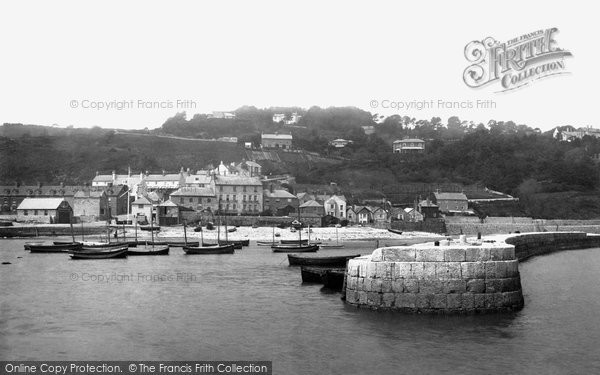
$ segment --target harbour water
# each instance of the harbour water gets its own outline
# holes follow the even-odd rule
[[[286,254],[273,254],[268,247],[248,247],[232,255],[186,256],[180,248],[173,248],[169,256],[103,260],[70,260],[67,254],[31,254],[23,249],[24,240],[0,240],[0,260],[13,263],[0,266],[0,360],[271,360],[275,374],[397,374],[410,373],[503,374],[510,373],[531,374],[600,373],[600,361],[597,345],[600,340],[600,249],[568,251],[535,258],[520,265],[525,301],[525,309],[513,314],[462,316],[408,315],[361,310],[344,305],[339,294],[323,291],[319,285],[302,285],[298,268],[288,267]],[[375,243],[355,242],[343,249],[322,250],[321,254],[370,253]]]

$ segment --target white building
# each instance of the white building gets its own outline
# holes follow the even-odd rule
[[[325,214],[333,216],[339,219],[346,219],[346,201],[345,197],[341,196],[333,195],[324,201]]]

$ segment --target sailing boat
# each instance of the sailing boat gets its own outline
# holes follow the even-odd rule
[[[221,244],[220,239],[220,229],[221,219],[219,214],[219,224],[217,228],[217,244],[205,244],[203,240],[203,231],[201,234],[202,246],[184,246],[183,249],[184,252],[189,255],[208,254],[234,254],[234,244]],[[221,204],[219,199],[219,209]]]
[[[275,225],[273,225],[272,228],[272,241],[257,241],[257,246],[271,246],[276,245],[279,243],[275,241]]]
[[[151,243],[147,243],[143,244],[139,243],[136,248],[130,249],[127,250],[127,255],[133,255],[131,256],[142,255],[169,255],[169,244],[155,244],[154,239],[154,231],[152,227],[153,225],[153,221],[151,218],[150,222],[151,230],[150,229],[151,237]],[[137,219],[136,221],[136,243],[137,241]]]
[[[298,230],[299,238],[296,243],[291,243],[287,244],[283,243],[278,245],[272,245],[271,247],[273,252],[315,252],[319,250],[319,246],[315,244],[311,244],[310,241],[303,242],[302,237],[302,233],[300,217],[300,208],[298,204],[298,216],[297,225],[301,228]]]
[[[321,245],[321,247],[330,248],[344,248],[344,244],[339,242],[338,225],[335,226],[336,230],[336,243],[326,243]]]

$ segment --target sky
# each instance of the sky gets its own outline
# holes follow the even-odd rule
[[[276,106],[354,106],[384,116],[396,114],[423,119],[457,116],[462,120],[487,123],[490,119],[510,121],[547,130],[559,125],[598,126],[594,94],[599,86],[597,36],[594,2],[522,1],[485,2],[477,1],[296,1],[250,1],[127,1],[33,1],[3,2],[0,6],[0,52],[0,122],[83,127],[97,126],[123,129],[156,128],[177,112],[198,113],[233,110],[247,104],[261,108]],[[554,27],[560,30],[555,36],[556,44],[574,55],[564,60],[566,74],[549,77],[517,90],[499,93],[499,84],[473,89],[463,82],[463,72],[470,64],[463,55],[467,43],[492,36],[501,43],[527,33]],[[477,100],[491,105],[477,109]],[[414,107],[418,102],[431,104],[420,109]]]

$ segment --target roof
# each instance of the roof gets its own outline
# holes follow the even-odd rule
[[[361,211],[366,210],[370,213],[372,213],[371,209],[369,207],[365,206],[361,207],[356,209],[356,213],[360,213]]]
[[[150,181],[178,181],[182,178],[182,174],[178,173],[174,174],[150,174],[145,177],[145,180]]]
[[[29,195],[38,196],[64,196],[73,196],[75,193],[83,188],[82,186],[64,185],[42,185],[41,187],[38,185],[27,185],[21,186],[9,185],[0,186],[0,192],[4,193],[17,196],[18,195],[25,196]]]
[[[329,201],[331,199],[336,199],[336,198],[345,202],[346,200],[346,199],[344,195],[333,195],[329,196],[329,197],[325,199],[325,201]]]
[[[208,184],[211,182],[211,178],[212,179],[210,175],[202,174],[195,174],[197,175],[192,175],[186,176],[186,183],[191,184]]]
[[[211,188],[203,187],[183,187],[172,193],[171,192],[171,196],[194,196],[211,197],[215,197],[215,193],[214,192]]]
[[[305,204],[300,205],[300,208],[315,207],[323,207],[322,204],[321,204],[314,200],[310,200],[304,203]]]
[[[437,205],[432,202],[427,200],[424,200],[419,203],[419,205],[422,207],[438,207]]]
[[[83,190],[76,193],[75,192],[74,198],[100,198],[105,195],[104,191],[95,191],[87,190]]]
[[[258,163],[253,161],[247,161],[245,162],[248,166],[261,168],[263,167]]]
[[[467,201],[467,196],[463,193],[441,192],[438,192],[434,193],[436,200],[462,200]]]
[[[215,185],[236,185],[241,186],[245,185],[260,186],[262,187],[262,183],[260,181],[258,177],[231,176],[227,176],[215,175]]]
[[[271,139],[292,140],[292,135],[290,134],[262,134],[261,137],[262,139],[266,138]]]
[[[137,205],[142,204],[151,204],[151,202],[146,198],[142,196],[142,197],[137,199],[132,203]]]
[[[139,174],[133,174],[129,175],[125,174],[116,174],[113,181],[113,174],[99,175],[94,176],[93,182],[114,182],[115,185],[126,185],[128,179],[132,184],[137,183],[141,180]]]
[[[26,210],[33,209],[52,210],[57,209],[64,200],[63,198],[25,198],[17,208],[19,210],[25,209]]]
[[[162,203],[157,206],[161,207],[178,207],[178,205],[174,203],[170,200],[166,200],[168,201]]]
[[[397,140],[392,143],[414,142],[412,143],[418,142],[416,143],[420,142],[424,143],[426,141],[419,139],[404,139],[400,140]]]
[[[270,198],[293,198],[293,199],[297,198],[297,197],[286,190],[281,189],[279,190],[275,190],[272,192],[269,190],[263,190],[265,197]]]

